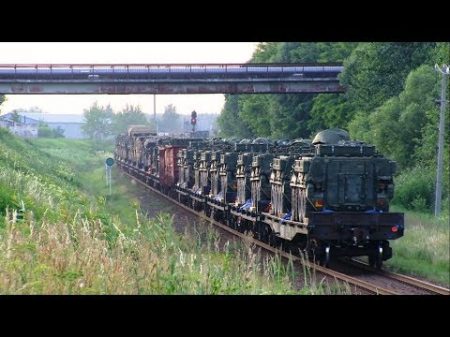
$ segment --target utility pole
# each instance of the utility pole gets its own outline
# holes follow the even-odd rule
[[[154,120],[155,132],[157,132],[157,128],[156,113],[156,94],[152,95],[154,96]]]
[[[436,63],[435,70],[442,74],[441,88],[440,109],[439,129],[438,142],[438,150],[437,169],[436,182],[435,209],[435,215],[436,217],[440,215],[441,207],[442,188],[443,154],[444,153],[445,117],[446,105],[447,77],[450,73],[449,66],[444,64],[441,69]]]

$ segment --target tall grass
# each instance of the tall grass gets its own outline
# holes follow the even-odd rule
[[[450,236],[449,219],[448,215],[443,214],[437,218],[429,214],[419,212],[409,211],[397,206],[391,210],[396,211],[405,212],[405,236],[392,242],[393,252],[393,258],[387,262],[387,266],[391,269],[398,271],[420,276],[439,282],[450,288]]]
[[[6,219],[7,225],[0,239],[0,292],[4,294],[307,294],[350,293],[345,287],[337,289],[322,283],[313,282],[313,278],[305,275],[305,285],[296,290],[293,283],[299,276],[294,270],[292,263],[285,264],[281,262],[279,257],[262,257],[250,247],[234,247],[229,242],[225,244],[222,250],[218,249],[217,233],[206,232],[206,244],[201,242],[201,237],[184,237],[174,232],[171,220],[166,214],[152,220],[136,218],[135,228],[127,233],[120,230],[118,225],[113,223],[113,230],[117,232],[113,241],[107,239],[103,222],[96,220],[87,220],[75,215],[71,223],[58,222],[52,223],[45,221],[39,225],[30,219],[17,220],[16,213],[7,212]]]

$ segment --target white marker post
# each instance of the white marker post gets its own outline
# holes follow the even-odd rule
[[[111,181],[112,183],[111,174],[111,168],[114,163],[114,159],[109,157],[110,158],[107,158],[105,162],[106,178],[106,183],[108,187],[109,185],[109,195],[111,195]]]

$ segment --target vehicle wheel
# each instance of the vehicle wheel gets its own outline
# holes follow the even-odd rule
[[[377,269],[381,269],[383,262],[383,258],[382,260],[383,254],[383,249],[381,245],[378,245],[374,253],[369,255],[368,257],[369,259],[369,265]]]
[[[205,214],[208,218],[211,217],[212,211],[211,207],[207,205],[208,206],[205,206],[204,210]]]
[[[326,268],[330,265],[330,247],[329,245],[325,247],[325,253],[322,259],[322,266]]]

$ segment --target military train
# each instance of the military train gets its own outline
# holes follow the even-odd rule
[[[241,232],[252,232],[256,238],[273,245],[281,245],[294,251],[300,250],[323,265],[328,265],[331,258],[342,256],[367,256],[370,265],[381,269],[382,262],[392,257],[392,250],[388,241],[402,237],[404,232],[404,213],[389,212],[389,202],[393,198],[395,163],[377,152],[373,145],[351,140],[347,132],[340,129],[330,129],[319,132],[312,140],[303,139],[272,141],[264,138],[236,140],[204,139],[190,135],[168,136],[159,136],[144,126],[131,126],[127,133],[117,137],[115,157],[119,166],[147,184],[198,212]]]

